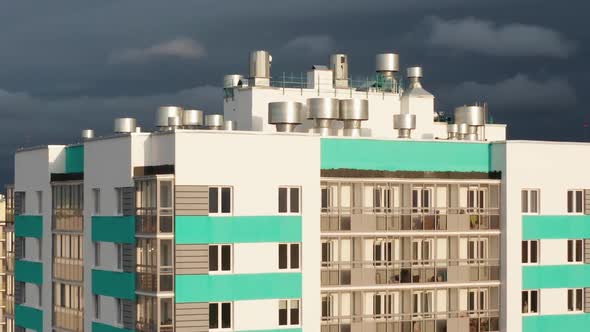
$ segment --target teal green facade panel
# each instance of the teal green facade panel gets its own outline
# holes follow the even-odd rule
[[[92,269],[92,290],[94,294],[107,296],[124,299],[133,300],[135,299],[135,274],[133,273],[100,270]]]
[[[120,243],[135,244],[135,216],[94,216],[91,218],[92,226],[92,241],[99,242],[109,242]]]
[[[571,239],[590,238],[590,215],[526,215],[522,217],[523,236],[523,240],[550,239]]]
[[[16,215],[15,218],[15,237],[25,237],[42,238],[43,230],[43,216],[39,215]]]
[[[581,314],[551,315],[535,315],[523,317],[523,323],[522,332],[544,332],[567,331],[588,331],[590,328],[590,314],[586,313]]]
[[[15,280],[28,283],[41,284],[43,283],[43,268],[42,263],[38,262],[34,262],[25,260],[16,260],[14,268],[14,276]]]
[[[44,331],[43,330],[43,311],[33,308],[22,305],[15,305],[15,325],[40,332]]]
[[[206,302],[250,300],[261,299],[278,299],[301,298],[302,290],[302,277],[301,273],[267,273],[263,274],[192,275],[175,275],[175,303]]]
[[[77,145],[75,146],[69,146],[65,148],[66,158],[65,173],[84,173],[84,145]]]
[[[220,216],[216,217],[208,216],[176,216],[175,221],[175,238],[176,244],[198,244],[221,243],[246,243],[269,242],[300,242],[302,238],[301,216]]]
[[[590,264],[572,264],[570,265],[550,265],[528,266],[523,266],[522,271],[523,285],[523,289],[559,288],[575,288],[590,287]]]
[[[433,171],[446,172],[450,171],[461,172],[491,172],[491,143],[465,142],[427,141],[392,140],[330,138],[321,138],[321,169],[347,169],[393,171]]]
[[[124,328],[116,327],[109,325],[96,322],[92,322],[92,332],[133,332],[133,330],[126,329]]]

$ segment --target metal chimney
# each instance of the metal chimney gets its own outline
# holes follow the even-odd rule
[[[270,81],[271,73],[270,73],[272,58],[268,51],[262,50],[257,50],[250,53],[249,71],[250,75],[249,78],[252,83],[251,86],[270,86]]]
[[[224,130],[228,131],[232,131],[236,130],[236,121],[232,120],[225,120],[224,123]]]
[[[303,104],[298,102],[286,101],[288,102],[270,102],[268,105],[268,123],[276,126],[277,132],[293,132],[296,126],[301,124],[303,119],[302,113],[303,111]]]
[[[242,86],[243,82],[243,76],[238,74],[233,74],[229,75],[225,75],[224,77],[223,86],[225,88],[232,88]]]
[[[136,120],[133,118],[116,118],[114,121],[114,132],[117,133],[130,133],[135,132],[136,126]]]
[[[330,56],[330,67],[333,72],[334,88],[348,88],[348,80],[349,72],[348,74],[349,69],[348,58],[346,54],[334,54]]]
[[[404,138],[408,139],[411,138],[411,131],[416,128],[416,115],[407,113],[400,114],[393,114],[393,127],[398,130],[398,138]]]
[[[181,125],[181,120],[179,117],[173,116],[168,118],[168,122],[169,130],[173,130],[178,129]]]
[[[338,99],[334,98],[307,98],[308,114],[308,119],[314,120],[314,132],[318,133],[322,136],[332,136],[336,134],[336,132],[332,127],[334,121],[339,119],[340,116],[339,103]]]
[[[416,66],[418,67],[413,67],[407,68],[407,76],[410,82],[409,87],[410,88],[422,88],[420,80],[423,76],[423,72],[422,67]]]
[[[465,140],[466,136],[469,132],[468,125],[464,123],[459,123],[458,126],[457,139],[460,140]]]
[[[205,127],[210,130],[222,130],[224,125],[224,120],[223,115],[217,114],[209,114],[211,115],[206,115],[205,120]]]
[[[362,121],[366,121],[369,117],[368,108],[368,100],[364,99],[344,99],[339,101],[340,115],[340,120],[343,121],[344,128],[343,132],[344,136],[361,136],[361,127]]]
[[[85,129],[81,131],[81,136],[84,141],[90,139],[94,138],[94,130],[92,129]]]
[[[192,110],[184,110],[182,118],[182,124],[183,128],[188,129],[198,129],[198,128],[203,126],[204,117],[203,116],[203,112],[204,111],[191,109]]]
[[[454,116],[455,120],[455,123],[459,124],[459,126],[463,125],[467,126],[466,132],[459,134],[463,134],[462,139],[469,140],[485,140],[485,137],[479,137],[479,127],[485,127],[485,117],[486,111],[483,106],[475,105],[471,106],[463,106],[455,108]]]
[[[168,130],[169,126],[168,119],[170,117],[177,117],[181,119],[183,110],[181,107],[173,106],[162,106],[157,109],[156,116],[156,120],[155,124],[159,131],[163,131]]]
[[[458,137],[459,126],[456,124],[447,124],[447,132],[448,136],[447,139],[449,140],[453,140],[458,138],[457,135]]]

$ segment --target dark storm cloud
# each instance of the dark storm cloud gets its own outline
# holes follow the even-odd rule
[[[92,127],[98,134],[111,132],[113,117],[135,116],[143,128],[151,130],[155,108],[162,104],[177,104],[204,109],[209,112],[220,112],[222,107],[221,78],[226,73],[246,73],[248,64],[248,51],[255,49],[269,49],[273,55],[273,73],[306,71],[311,64],[326,64],[330,52],[349,53],[352,75],[374,76],[374,54],[386,51],[400,52],[402,67],[419,64],[425,68],[424,85],[437,96],[437,106],[446,109],[475,100],[486,100],[498,110],[500,120],[515,124],[509,132],[512,138],[584,139],[583,132],[563,129],[583,122],[579,100],[590,83],[585,74],[589,69],[586,62],[588,36],[575,24],[586,20],[581,0],[564,6],[556,3],[521,0],[472,1],[466,0],[352,0],[334,1],[300,0],[269,1],[263,0],[237,1],[149,0],[81,2],[73,1],[45,2],[23,0],[0,5],[0,166],[0,184],[12,181],[12,154],[17,147],[51,143],[60,144],[76,141],[81,128]],[[533,105],[539,114],[534,125],[524,120],[524,105]],[[551,115],[559,111],[562,121],[551,131]],[[489,38],[495,45],[489,46],[480,38]],[[437,17],[438,26],[434,24],[428,17]]]

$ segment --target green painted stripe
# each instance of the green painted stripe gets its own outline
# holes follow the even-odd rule
[[[34,262],[25,260],[15,260],[15,280],[23,282],[38,284],[43,284],[43,268],[42,263],[38,262]]]
[[[590,238],[590,215],[526,215],[522,217],[523,236],[523,240],[548,239],[565,239]]]
[[[131,300],[135,299],[135,273],[120,272],[92,269],[92,289],[94,294],[108,296],[118,298]]]
[[[77,145],[75,146],[69,146],[65,148],[66,158],[65,173],[84,173],[84,145]]]
[[[544,332],[567,331],[587,331],[590,327],[590,314],[585,313],[581,314],[550,315],[535,315],[523,317],[523,332]]]
[[[15,236],[20,237],[25,237],[42,238],[43,230],[43,216],[37,215],[16,215],[15,218]]]
[[[104,324],[103,323],[93,322],[92,325],[92,332],[133,332],[133,330],[131,330],[127,329]]]
[[[109,242],[120,243],[135,244],[135,216],[94,216],[91,218],[92,226],[92,241],[99,242]]]
[[[227,216],[221,217],[199,216],[176,216],[175,221],[175,238],[176,244],[197,244],[220,243],[244,243],[267,242],[300,242],[302,238],[301,216]]]
[[[239,274],[217,275],[175,275],[175,299],[177,303],[204,302],[229,301],[264,299],[276,299],[301,298],[302,290],[302,277],[301,273],[269,273],[265,274]]]
[[[39,332],[43,332],[43,311],[41,310],[17,304],[15,307],[15,325],[25,328],[34,330]]]
[[[421,141],[330,138],[321,138],[321,169],[350,169],[396,171],[445,171],[468,172],[491,172],[491,144],[468,142]]]
[[[557,288],[571,288],[590,287],[590,264],[574,264],[570,265],[557,265],[523,266],[522,276],[523,280],[523,289]]]

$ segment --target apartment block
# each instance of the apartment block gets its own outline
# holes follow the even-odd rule
[[[590,321],[590,237],[590,181],[583,176],[590,161],[589,144],[506,140],[506,125],[492,123],[487,104],[458,107],[452,115],[435,111],[434,96],[421,85],[422,67],[407,68],[407,78],[401,78],[398,55],[389,53],[376,56],[376,74],[369,80],[350,79],[347,55],[333,54],[329,66],[316,65],[300,76],[270,75],[271,56],[264,50],[250,54],[249,76],[227,75],[224,79],[223,115],[167,105],[156,109],[154,130],[140,129],[134,118],[115,118],[114,132],[95,137],[93,130],[84,130],[77,143],[24,148],[15,153],[15,183],[7,192],[7,219],[4,236],[6,265],[4,303],[6,331],[143,331],[148,332],[195,331],[374,332],[529,331],[582,330]]]

